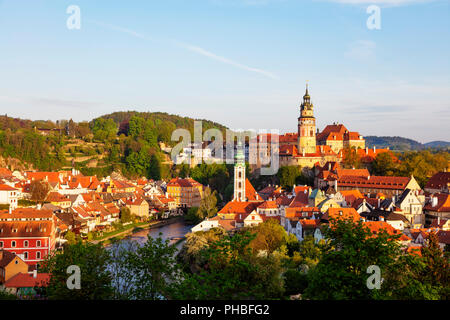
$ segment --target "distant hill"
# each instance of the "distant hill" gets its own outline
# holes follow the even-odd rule
[[[433,141],[431,142],[425,143],[424,146],[432,148],[444,148],[449,149],[450,147],[450,142],[444,141]]]
[[[436,149],[450,149],[450,142],[442,141],[436,141],[430,142],[423,144],[417,141],[410,139],[402,137],[396,136],[367,136],[363,138],[365,138],[367,147],[371,147],[375,146],[379,148],[388,148],[395,151],[400,151],[421,150],[429,148]]]

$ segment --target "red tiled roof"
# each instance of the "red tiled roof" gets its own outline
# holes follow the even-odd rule
[[[385,230],[388,234],[393,235],[401,235],[399,239],[399,240],[403,241],[407,241],[412,239],[411,238],[403,234],[400,230],[396,229],[393,227],[388,223],[384,221],[366,221],[368,222],[364,222],[364,225],[368,227],[371,231],[374,236],[383,230]]]
[[[448,194],[437,194],[433,195],[433,197],[437,197],[437,205],[433,207],[431,203],[428,203],[424,208],[425,210],[439,212],[450,212],[450,195]]]
[[[323,215],[322,219],[329,221],[331,219],[350,219],[354,221],[355,222],[359,221],[361,217],[360,216],[354,208],[329,208],[325,214]]]
[[[37,273],[36,278],[33,277],[33,274],[29,273],[18,273],[18,274],[9,279],[4,285],[5,287],[10,288],[29,288],[46,286],[50,280],[50,273]]]
[[[440,189],[444,188],[450,184],[450,172],[439,172],[435,174],[428,180],[428,181],[425,187],[425,188],[432,189]]]
[[[277,209],[278,207],[275,201],[265,201],[260,205],[257,207],[260,209]]]
[[[229,213],[238,214],[248,214],[255,210],[260,203],[256,202],[246,202],[230,201],[217,213],[220,214],[231,214]]]
[[[331,125],[327,125],[322,132],[320,132],[317,136],[317,140],[321,141],[326,139],[330,133],[338,133],[343,134],[348,131],[344,125],[342,124],[335,124]]]
[[[18,189],[16,189],[8,185],[2,184],[0,184],[0,191],[18,191]]]
[[[338,187],[365,187],[369,188],[392,189],[396,189],[401,190],[405,189],[411,178],[409,177],[404,177],[382,176],[370,176],[366,178],[357,176],[342,176],[338,181]]]

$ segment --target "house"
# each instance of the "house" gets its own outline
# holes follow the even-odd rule
[[[430,226],[432,228],[438,228],[445,231],[450,231],[450,219],[442,219],[438,217],[438,218],[433,219]]]
[[[56,239],[56,234],[55,219],[52,211],[32,209],[28,208],[21,208],[15,210],[10,213],[6,211],[0,211],[0,248],[13,253],[22,255],[24,262],[30,265],[34,265],[38,264],[51,252],[55,249]]]
[[[256,226],[257,225],[264,222],[263,217],[259,214],[258,214],[256,210],[254,210],[243,219],[243,226],[246,227]]]
[[[426,224],[429,225],[433,219],[437,218],[446,219],[450,219],[450,194],[441,193],[437,193],[430,196],[430,201],[423,207],[425,214]]]
[[[260,214],[268,216],[279,216],[281,215],[281,211],[279,207],[276,202],[277,201],[271,201],[267,200],[265,201],[257,207],[257,213]]]
[[[384,195],[389,197],[401,194],[405,189],[416,190],[421,190],[419,185],[413,176],[409,177],[378,176],[358,177],[360,176],[342,176],[337,180],[338,191],[357,189],[364,194],[372,194],[383,193]]]
[[[421,228],[425,223],[425,217],[422,210],[423,206],[425,202],[425,196],[417,190],[412,190],[407,188],[398,198],[396,202],[396,208],[401,209],[402,213],[408,220],[414,228]]]
[[[70,208],[72,204],[71,199],[57,192],[50,192],[47,197],[46,200],[47,201],[54,205],[64,209]]]
[[[427,183],[424,189],[425,191],[433,194],[436,193],[447,193],[448,195],[450,188],[450,172],[439,172],[435,174],[427,181]]]
[[[17,208],[18,206],[18,201],[20,197],[20,190],[17,189],[5,184],[0,184],[0,204],[4,204],[9,205],[10,209],[13,210]]]
[[[199,223],[191,229],[192,234],[193,233],[203,231],[207,231],[213,228],[217,228],[219,227],[219,223],[218,219],[210,219],[206,218],[206,219]]]
[[[329,220],[348,219],[352,220],[355,222],[359,221],[362,218],[354,208],[329,208],[325,214],[321,217],[321,221],[325,223],[329,223],[331,221]]]
[[[17,274],[21,272],[24,273],[28,272],[28,268],[29,268],[28,264],[23,261],[19,256],[14,253],[1,249],[0,250],[0,286]]]
[[[300,219],[296,218],[292,218],[288,220],[288,222],[286,232],[290,234],[294,234],[298,240],[298,241],[302,241],[308,236],[313,236],[314,238],[315,231],[319,226],[320,223],[319,220]]]
[[[194,180],[190,178],[180,179],[182,178],[173,178],[167,185],[167,190],[168,196],[174,199],[179,207],[186,208],[195,207],[199,207],[201,200],[203,196],[203,185]]]
[[[131,199],[126,201],[126,207],[130,209],[131,214],[144,219],[149,218],[149,204],[145,199],[141,198],[137,198],[135,199]]]
[[[37,269],[30,273],[19,273],[7,281],[4,285],[6,291],[12,294],[19,296],[32,296],[36,294],[35,287],[46,287],[50,280],[51,275],[48,273],[37,273]]]
[[[347,190],[341,190],[337,192],[334,198],[335,201],[342,207],[352,207],[355,202],[359,199],[363,199],[365,197],[364,196],[359,190],[355,189],[351,189]]]

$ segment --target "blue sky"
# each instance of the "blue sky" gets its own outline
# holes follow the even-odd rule
[[[422,142],[450,139],[450,0],[228,0],[76,1],[0,0],[0,113],[31,119],[60,119],[89,120],[99,115],[122,110],[159,111],[217,121],[233,129],[278,129],[285,133],[295,131],[301,98],[308,79],[319,129],[332,122],[344,123],[350,130],[366,135],[395,135],[409,137]],[[369,16],[365,11],[371,3],[381,7],[381,30],[369,30],[365,24]],[[69,30],[66,26],[68,5],[79,5],[81,12],[81,30]]]

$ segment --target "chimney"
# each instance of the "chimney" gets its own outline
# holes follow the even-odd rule
[[[328,163],[328,170],[331,171],[331,163]]]
[[[334,185],[336,193],[338,191],[338,187],[337,180],[334,180]]]
[[[381,199],[379,197],[378,200],[378,208],[380,208]]]
[[[373,150],[375,154],[376,152],[376,146],[373,146]]]
[[[440,217],[438,217],[437,220],[438,228],[440,224]]]
[[[380,221],[384,221],[384,219],[385,221],[384,216],[380,215],[379,220]]]
[[[437,206],[438,202],[438,198],[434,196],[432,196],[431,199],[431,206],[433,207]]]
[[[368,154],[368,147],[366,147],[366,154]]]
[[[37,278],[37,270],[35,270],[37,269],[33,270],[33,278]]]

